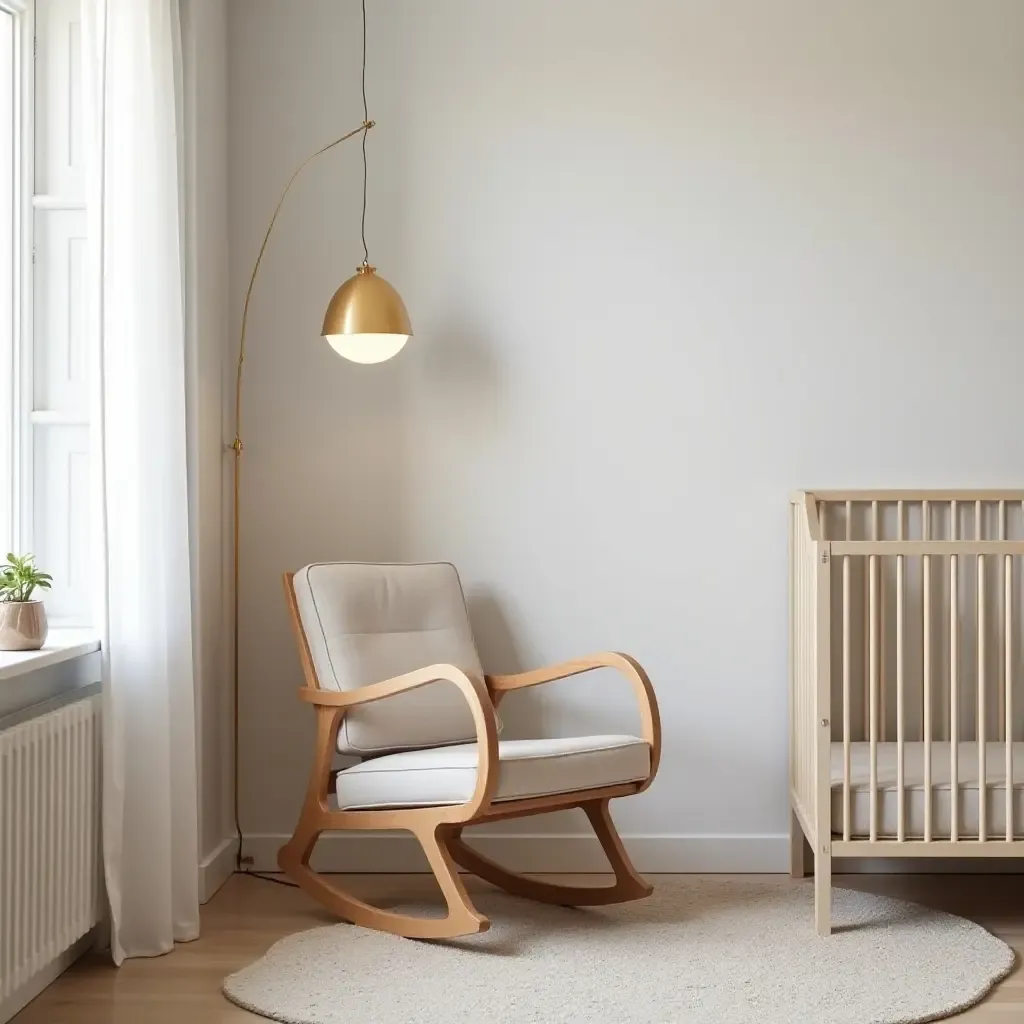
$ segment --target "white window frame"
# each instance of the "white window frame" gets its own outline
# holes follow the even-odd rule
[[[81,245],[73,262],[71,246],[84,240],[85,203],[81,167],[81,126],[74,111],[81,92],[72,77],[77,71],[66,32],[80,31],[78,0],[0,0],[0,6],[18,18],[18,108],[16,196],[15,329],[8,373],[0,374],[0,392],[7,377],[10,394],[0,393],[3,408],[10,411],[0,429],[0,470],[8,482],[0,510],[0,538],[16,551],[37,553],[41,568],[55,576],[54,591],[46,598],[52,625],[89,626],[92,618],[83,578],[87,570],[87,513],[75,506],[72,479],[83,480],[88,462],[88,418],[82,398],[88,386],[82,350],[71,345],[81,343],[83,323],[76,315],[76,301],[84,301],[73,286],[72,264],[81,276]],[[77,359],[77,378],[69,367]]]

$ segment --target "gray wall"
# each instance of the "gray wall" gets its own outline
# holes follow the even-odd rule
[[[193,432],[189,439],[195,653],[198,775],[200,790],[200,856],[205,865],[222,849],[231,829],[231,728],[228,665],[230,631],[224,573],[230,493],[226,491],[224,439],[230,435],[224,423],[225,361],[231,357],[228,329],[227,140],[227,0],[181,0],[186,133],[184,148],[186,194],[187,322]]]
[[[247,399],[243,600],[243,819],[251,834],[288,834],[297,814],[310,756],[311,716],[293,697],[300,673],[280,594],[279,573],[316,559],[451,559],[462,569],[486,666],[509,671],[611,646],[637,655],[661,693],[666,742],[661,781],[616,812],[625,834],[658,838],[669,864],[687,867],[687,836],[713,837],[714,850],[757,836],[753,866],[780,867],[786,818],[786,517],[789,492],[815,486],[1019,485],[1024,316],[1024,6],[1014,0],[896,0],[882,5],[833,0],[692,0],[688,2],[373,0],[370,6],[371,189],[368,228],[372,259],[405,296],[417,335],[397,361],[372,368],[345,364],[317,336],[327,299],[358,262],[359,145],[347,144],[309,169],[289,200],[265,261],[252,314]],[[229,29],[231,307],[237,318],[250,265],[283,183],[307,153],[360,123],[358,4],[324,0],[231,0]],[[635,721],[626,690],[601,677],[528,694],[509,706],[509,732],[621,731]],[[531,820],[524,829],[574,831],[576,822]]]

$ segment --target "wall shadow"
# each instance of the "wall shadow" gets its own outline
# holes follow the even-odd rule
[[[524,671],[526,667],[514,634],[498,600],[486,590],[479,589],[467,594],[467,604],[474,636],[485,672],[508,674]],[[501,717],[503,725],[503,737],[508,739],[540,737],[545,735],[546,720],[544,704],[539,689],[532,688],[521,693],[510,694],[501,704]]]

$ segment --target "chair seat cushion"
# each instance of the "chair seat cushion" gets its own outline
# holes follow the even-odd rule
[[[496,802],[572,792],[644,780],[650,772],[650,747],[645,741],[625,734],[582,737],[500,741]],[[341,810],[384,809],[461,804],[471,799],[477,782],[477,744],[471,743],[437,748],[404,752],[375,758],[338,772],[336,785],[337,805]]]

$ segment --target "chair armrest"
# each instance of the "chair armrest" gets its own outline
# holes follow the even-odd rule
[[[473,817],[488,807],[497,784],[498,744],[496,719],[489,691],[483,681],[470,676],[454,665],[440,663],[348,691],[337,691],[303,687],[298,690],[299,699],[320,708],[335,710],[331,729],[334,733],[344,712],[352,708],[372,703],[400,693],[411,691],[436,681],[446,681],[455,685],[466,699],[473,717],[479,754],[477,783],[473,796],[463,807],[468,817]]]
[[[641,715],[642,738],[651,746],[651,780],[655,775],[660,757],[661,739],[660,715],[654,689],[644,669],[633,657],[619,652],[600,652],[592,655],[521,673],[508,675],[493,675],[485,677],[496,706],[506,693],[566,678],[600,668],[614,668],[627,678],[633,687]]]

